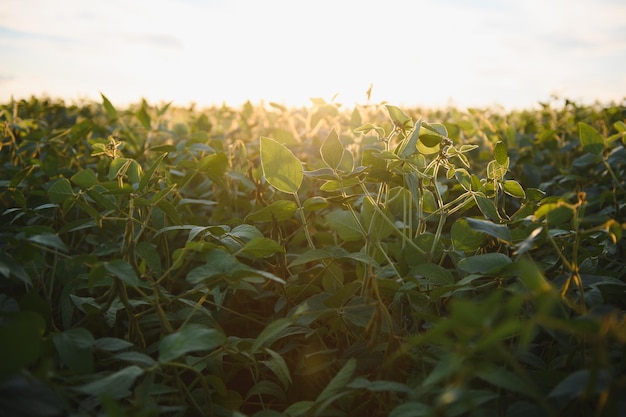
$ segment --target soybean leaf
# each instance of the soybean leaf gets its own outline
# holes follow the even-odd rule
[[[201,351],[210,351],[222,345],[226,340],[225,336],[216,329],[210,328],[197,324],[187,324],[182,329],[163,338],[159,344],[159,362],[170,362],[190,352]]]
[[[467,252],[474,252],[480,248],[485,239],[485,235],[471,227],[467,219],[463,218],[458,220],[452,225],[451,232],[451,238],[455,249]]]
[[[111,119],[117,119],[117,112],[116,110],[110,101],[104,94],[100,93],[101,96],[103,101],[103,106],[105,110]]]
[[[70,181],[65,178],[63,178],[56,181],[48,190],[48,196],[51,202],[55,204],[62,204],[68,199],[74,196],[74,193],[71,186]]]
[[[363,237],[363,233],[360,226],[349,211],[336,210],[327,214],[326,219],[332,229],[336,231],[340,238],[346,241],[352,241],[357,240]]]
[[[331,397],[337,394],[341,389],[345,388],[352,376],[356,368],[357,363],[355,358],[350,358],[333,378],[324,389],[318,396],[316,400],[317,403],[321,403],[325,401]]]
[[[506,242],[511,242],[511,235],[510,231],[506,225],[498,224],[491,222],[493,221],[470,218],[465,219],[469,225],[473,230],[477,231],[482,232]]]
[[[279,354],[272,350],[266,348],[265,350],[272,358],[268,360],[260,361],[260,362],[267,366],[277,377],[286,390],[292,381],[289,369],[283,357]]]
[[[477,377],[499,388],[504,388],[505,390],[517,392],[529,396],[534,396],[535,390],[530,386],[522,381],[517,375],[506,369],[495,365],[487,365],[482,369],[478,369],[476,372]]]
[[[295,155],[287,148],[273,139],[265,137],[261,137],[260,147],[261,159],[261,163],[264,175],[269,184],[280,191],[287,193],[293,193],[297,192],[303,179],[303,168],[301,163]]]
[[[340,166],[344,152],[344,148],[334,128],[333,128],[327,137],[322,144],[320,150],[321,155],[323,160],[330,169],[335,170]]]
[[[514,197],[519,198],[524,198],[527,196],[526,195],[523,188],[520,183],[514,180],[505,180],[503,186],[504,192]]]
[[[274,321],[264,328],[262,332],[255,339],[251,349],[252,352],[256,352],[263,346],[269,346],[283,330],[292,325],[292,320],[285,318],[281,318]]]
[[[81,327],[77,327],[64,332],[53,335],[53,342],[60,357],[64,364],[74,371],[80,374],[88,374],[93,372],[94,366],[94,362],[92,350],[95,341],[91,333],[86,329]]]
[[[579,122],[578,124],[580,140],[584,151],[588,153],[599,155],[603,153],[604,147],[604,140],[602,136],[598,133],[596,129],[589,125],[583,122]]]
[[[49,233],[40,234],[28,237],[29,242],[30,241],[49,248],[55,249],[61,252],[67,253],[68,249],[64,242],[55,234]]]
[[[131,265],[126,261],[121,259],[117,259],[104,263],[105,269],[110,273],[117,277],[122,282],[133,287],[138,287],[149,288],[148,284],[142,281],[138,278],[137,274]]]
[[[135,382],[136,379],[145,372],[137,366],[132,365],[105,377],[75,388],[76,391],[95,396],[106,396],[115,399],[119,399],[127,397],[131,395],[130,389]]]
[[[294,216],[297,211],[297,206],[295,202],[288,200],[278,200],[246,216],[246,221],[268,222],[275,221],[281,221],[286,220]]]
[[[506,165],[507,163],[508,156],[506,146],[502,141],[500,141],[496,143],[494,153],[494,157],[496,161],[500,165]]]
[[[496,273],[513,261],[506,255],[501,253],[487,253],[485,254],[477,255],[465,258],[459,261],[458,268],[463,271],[472,274],[476,273],[479,274],[487,274]]]
[[[279,253],[283,252],[283,248],[275,241],[271,239],[263,237],[254,238],[245,244],[240,250],[240,252],[250,255],[256,258],[263,258]]]
[[[87,189],[99,183],[96,175],[94,171],[90,168],[83,170],[79,171],[70,178],[71,181],[82,189]]]

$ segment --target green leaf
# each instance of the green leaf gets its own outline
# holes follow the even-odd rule
[[[217,184],[222,185],[224,184],[224,176],[228,168],[228,156],[224,152],[221,152],[209,155],[198,162],[198,167],[200,171],[207,175],[210,180]]]
[[[240,252],[250,255],[256,258],[263,258],[274,255],[274,254],[283,252],[283,248],[275,241],[271,239],[263,237],[258,237],[251,240],[244,245],[240,250]]]
[[[496,238],[509,243],[511,242],[511,235],[510,231],[506,225],[493,223],[492,221],[471,218],[467,218],[466,220],[468,224],[473,230],[485,233]]]
[[[61,239],[56,234],[48,233],[40,234],[28,237],[28,240],[34,243],[50,248],[55,249],[63,253],[67,253],[69,249]]]
[[[508,157],[506,145],[501,141],[498,141],[495,146],[494,155],[494,157],[496,161],[500,165],[507,165],[507,161]]]
[[[494,204],[492,200],[487,198],[481,193],[475,193],[474,198],[479,208],[485,217],[494,221],[500,221],[501,219]]]
[[[284,410],[285,415],[289,417],[296,417],[308,415],[315,404],[315,402],[306,400],[304,401],[299,401],[292,404]]]
[[[525,198],[526,196],[523,188],[520,183],[514,180],[505,180],[503,186],[504,192],[516,198]]]
[[[281,221],[289,219],[293,217],[297,211],[297,206],[294,201],[286,200],[277,200],[269,205],[247,215],[245,219],[246,221],[259,222],[264,222]]]
[[[341,163],[344,152],[344,148],[334,128],[333,128],[327,137],[324,141],[321,146],[320,152],[323,160],[329,168],[333,170],[337,170]]]
[[[465,218],[460,218],[452,225],[451,232],[451,237],[454,249],[466,252],[474,252],[478,250],[484,242],[485,238],[484,234],[473,229]]]
[[[598,133],[596,129],[589,125],[583,122],[579,122],[578,124],[580,141],[584,151],[592,154],[601,155],[604,149],[604,140],[602,136]]]
[[[100,93],[103,102],[103,106],[105,110],[111,119],[117,119],[117,112],[116,110],[110,101],[104,94]]]
[[[142,287],[146,288],[149,287],[147,283],[144,282],[139,279],[136,272],[133,268],[127,261],[121,259],[117,259],[104,263],[105,269],[110,273],[117,277],[119,280],[128,285],[134,287]]]
[[[329,201],[325,198],[318,196],[314,196],[307,199],[303,204],[303,208],[308,211],[318,211],[322,210],[326,208],[330,205]]]
[[[391,105],[385,105],[385,106],[394,125],[403,130],[407,130],[407,129],[411,128],[412,120],[409,116],[404,113],[401,109],[395,106]]]
[[[104,337],[95,341],[95,347],[102,350],[111,352],[115,352],[121,350],[134,346],[132,343],[125,340],[113,337]]]
[[[83,170],[79,171],[70,178],[71,181],[82,189],[85,190],[93,186],[98,184],[98,180],[96,175],[94,171],[90,168]]]
[[[332,229],[336,231],[340,238],[345,241],[354,241],[362,238],[363,234],[362,229],[350,212],[340,210],[336,210],[326,214],[326,219]]]
[[[506,255],[501,253],[487,253],[485,254],[477,255],[461,259],[458,263],[458,268],[463,271],[472,274],[476,273],[479,274],[490,274],[497,273],[513,261]]]
[[[91,334],[86,328],[73,328],[61,333],[53,335],[53,341],[60,358],[65,365],[75,372],[82,374],[89,374],[93,372],[94,368],[94,362],[92,348],[96,342]]]
[[[401,404],[393,409],[389,415],[389,417],[428,417],[436,414],[430,406],[419,402],[411,401]]]
[[[9,314],[4,312],[0,317],[0,377],[4,382],[4,378],[17,372],[33,363],[41,354],[43,349],[42,336],[45,330],[45,323],[43,318],[39,314],[29,311],[25,311],[17,313]]]
[[[455,176],[460,185],[467,191],[471,191],[472,187],[471,175],[469,173],[466,169],[462,168],[458,168],[454,170],[454,172]]]
[[[515,374],[505,369],[495,365],[487,365],[483,368],[476,371],[476,376],[481,379],[499,388],[502,388],[508,391],[516,392],[533,397],[535,396],[535,391],[533,387],[525,383]]]
[[[292,381],[289,369],[283,357],[274,351],[266,348],[265,351],[271,356],[271,360],[264,360],[259,362],[262,363],[270,369],[277,377],[286,390],[292,382]]]
[[[146,242],[140,242],[136,247],[136,253],[146,264],[149,269],[153,271],[155,275],[160,276],[162,271],[161,261],[160,256],[155,244],[150,243]]]
[[[69,180],[63,178],[58,180],[49,188],[47,193],[49,198],[52,203],[61,205],[70,198],[74,196],[73,190]]]
[[[611,377],[608,371],[602,370],[595,375],[588,369],[583,369],[574,372],[562,379],[553,389],[549,394],[547,398],[564,398],[568,400],[572,400],[580,397],[586,393],[591,392],[595,394],[599,394],[603,392],[608,392]]]
[[[451,272],[439,265],[432,263],[425,263],[417,265],[411,269],[411,272],[422,276],[426,279],[428,283],[436,285],[450,285],[454,283],[454,278]]]
[[[303,168],[301,163],[295,155],[291,151],[281,144],[274,140],[266,137],[261,137],[260,147],[261,163],[264,175],[269,184],[280,191],[287,193],[296,193],[300,187],[303,179]]]
[[[76,391],[93,396],[104,396],[116,399],[126,398],[131,395],[130,389],[134,384],[136,379],[145,372],[137,366],[133,365],[102,378],[99,378],[92,382],[75,388]]]
[[[148,184],[154,173],[166,157],[168,153],[163,153],[153,162],[149,169],[145,172],[141,178],[140,183],[139,181],[138,191],[142,191]]]
[[[282,332],[287,328],[292,325],[292,321],[287,318],[281,318],[272,322],[263,329],[263,330],[255,339],[251,349],[252,352],[258,352],[262,346],[269,346],[277,337]]]
[[[151,126],[151,118],[149,114],[148,113],[147,108],[148,106],[146,101],[142,99],[142,104],[139,110],[137,111],[136,116],[139,121],[145,130],[150,130]]]
[[[336,394],[342,389],[346,387],[352,376],[356,368],[357,362],[355,358],[350,358],[328,384],[324,389],[318,396],[315,403],[321,403],[325,401]]]
[[[420,118],[415,124],[411,136],[404,139],[402,141],[398,146],[398,152],[395,152],[402,158],[407,158],[414,154],[417,150],[417,145],[420,133],[422,121]]]
[[[226,338],[218,329],[208,328],[198,324],[187,324],[182,329],[163,338],[159,344],[159,362],[170,362],[190,352],[203,351],[210,351],[220,346],[225,343]]]
[[[135,351],[129,351],[127,352],[121,352],[114,355],[113,358],[136,365],[143,367],[151,367],[157,363],[153,358],[143,353]]]

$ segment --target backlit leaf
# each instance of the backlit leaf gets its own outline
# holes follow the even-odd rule
[[[583,122],[579,122],[578,125],[581,144],[585,152],[600,155],[604,149],[604,140],[602,136],[598,133],[596,129],[589,125]]]
[[[344,152],[344,148],[335,130],[336,129],[332,129],[327,137],[322,144],[320,150],[321,155],[323,160],[330,169],[336,170],[340,166],[341,162]]]
[[[274,140],[266,137],[261,137],[260,147],[261,155],[261,162],[264,175],[269,184],[281,191],[287,193],[293,193],[297,192],[303,179],[303,168],[301,163],[295,155],[291,151],[281,144]]]

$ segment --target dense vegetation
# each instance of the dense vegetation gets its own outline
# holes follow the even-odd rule
[[[581,106],[569,101],[543,103],[540,109],[515,112],[401,109],[390,105],[363,105],[348,109],[330,101],[314,100],[310,108],[288,109],[279,105],[177,109],[143,103],[121,111],[103,96],[102,103],[71,104],[35,98],[0,105],[2,132],[0,156],[0,410],[13,416],[394,416],[613,416],[626,414],[626,183],[626,106]]]

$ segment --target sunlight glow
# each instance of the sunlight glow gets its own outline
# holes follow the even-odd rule
[[[100,90],[118,104],[136,102],[143,97],[151,101],[171,101],[183,105],[193,102],[201,105],[269,101],[290,105],[308,104],[311,96],[329,99],[338,93],[337,101],[349,104],[364,102],[367,88],[374,83],[372,101],[389,101],[399,105],[528,106],[553,94],[588,101],[623,100],[626,87],[626,28],[626,4],[610,0],[594,2],[552,0],[520,2],[489,0],[465,2],[457,0],[435,1],[338,1],[235,0],[80,1],[6,0],[0,16],[0,49],[5,58],[0,73],[0,99],[42,94],[69,99],[98,99]]]

